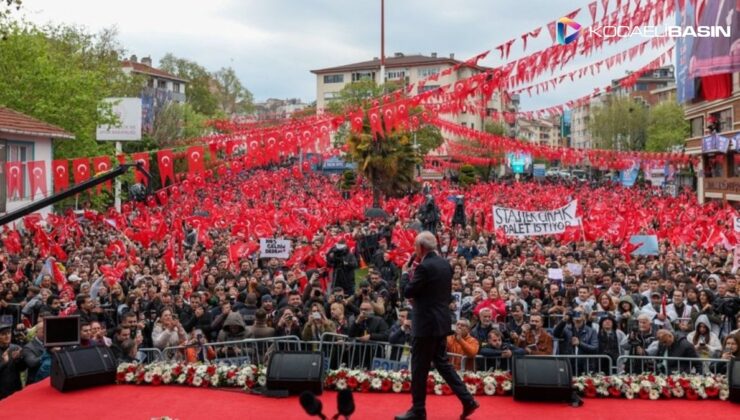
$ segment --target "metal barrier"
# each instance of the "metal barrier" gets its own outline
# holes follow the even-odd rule
[[[141,363],[148,363],[161,362],[165,360],[163,353],[160,349],[156,348],[138,348],[137,360]]]
[[[165,361],[182,361],[187,360],[189,349],[195,349],[194,355],[203,361],[207,360],[221,363],[238,364],[250,363],[260,365],[266,363],[271,353],[278,351],[296,351],[301,345],[300,339],[295,336],[286,336],[257,339],[248,339],[236,341],[200,344],[195,344],[165,348],[162,353]]]
[[[526,356],[529,357],[544,357],[570,361],[573,375],[578,376],[589,373],[600,373],[609,374],[614,373],[611,358],[606,355],[549,355],[547,356]],[[474,369],[477,371],[485,371],[496,370],[511,371],[515,356],[509,357],[489,357],[478,355],[474,359]],[[468,359],[463,363],[469,363]]]
[[[714,373],[715,374],[726,374],[729,367],[729,361],[724,359],[685,358],[656,356],[630,356],[626,355],[618,357],[617,364],[620,373],[626,373],[639,374],[644,373],[667,374],[673,374],[674,372],[700,374]]]

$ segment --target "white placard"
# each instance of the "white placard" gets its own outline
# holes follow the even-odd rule
[[[576,216],[577,206],[577,200],[574,200],[565,206],[557,209],[545,211],[526,211],[502,207],[493,206],[493,218],[495,228],[502,228],[507,236],[511,237],[526,236],[535,236],[557,234],[564,233],[567,227],[572,226],[580,226],[580,219]]]
[[[550,268],[549,270],[548,268],[548,279],[557,280],[562,280],[564,276],[563,274],[563,270],[561,269]]]
[[[736,233],[740,233],[740,217],[734,217],[734,230]]]
[[[580,276],[582,273],[582,267],[580,264],[574,263],[567,263],[567,267],[570,272],[575,276]]]
[[[260,258],[277,258],[286,259],[290,257],[291,247],[291,242],[288,240],[268,238],[260,238]]]
[[[141,140],[142,124],[142,105],[141,98],[107,98],[103,101],[112,104],[112,111],[117,117],[119,122],[119,126],[114,126],[102,125],[97,127],[96,136],[98,141],[137,141]]]

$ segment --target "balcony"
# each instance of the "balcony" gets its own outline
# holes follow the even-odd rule
[[[185,93],[172,91],[160,88],[144,87],[141,94],[143,98],[146,96],[155,98],[159,103],[168,102],[170,101],[181,102],[181,103],[186,101],[186,97]]]

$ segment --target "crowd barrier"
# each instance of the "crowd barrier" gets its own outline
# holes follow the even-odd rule
[[[687,358],[654,356],[620,356],[617,360],[617,367],[620,373],[642,373],[671,374],[675,372],[698,374],[726,374],[729,367],[729,361],[724,359]]]
[[[142,361],[148,363],[159,361],[184,361],[195,356],[198,360],[234,364],[249,363],[259,365],[265,365],[273,352],[321,352],[326,370],[339,368],[399,371],[410,367],[411,357],[411,347],[407,345],[395,345],[379,342],[361,342],[345,335],[324,333],[319,341],[302,341],[296,336],[267,338],[172,347],[163,350],[148,348],[139,350]],[[726,374],[729,365],[726,359],[702,359],[649,356],[621,356],[614,362],[608,355],[560,355],[546,356],[569,361],[574,376],[589,374],[640,374],[644,373],[671,374],[676,372],[698,374]],[[513,358],[476,356],[472,357],[449,353],[448,358],[458,370],[471,371],[512,370]]]

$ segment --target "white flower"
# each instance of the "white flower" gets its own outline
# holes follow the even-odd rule
[[[338,379],[335,385],[337,390],[343,390],[347,388],[347,384],[345,379]]]
[[[490,384],[494,384],[495,386],[496,381],[495,377],[492,375],[488,375],[484,377],[483,380],[484,385]]]
[[[686,394],[681,386],[676,386],[672,389],[672,393],[674,397],[679,398],[681,398]]]
[[[483,388],[484,394],[491,396],[490,395],[495,395],[496,389],[495,384],[489,383],[484,385],[484,390]]]
[[[719,393],[719,398],[724,401],[728,399],[729,395],[729,390],[727,389],[721,389]]]
[[[474,394],[475,394],[477,390],[477,386],[473,384],[466,384],[466,386],[468,390],[469,393]]]
[[[640,391],[640,385],[634,382],[630,384],[630,390],[632,393],[636,393]]]
[[[716,382],[714,378],[710,376],[706,377],[704,382],[704,386],[709,387],[714,387],[716,386]]]
[[[608,396],[609,394],[608,387],[606,386],[599,386],[597,389],[597,393],[604,396]]]
[[[578,391],[583,391],[585,387],[583,383],[579,381],[575,386]]]
[[[202,385],[202,380],[201,376],[195,376],[193,379],[193,386],[198,387]]]
[[[657,377],[656,378],[656,384],[661,388],[665,387],[667,384],[666,380],[663,377],[659,376]]]
[[[258,385],[261,386],[265,386],[266,382],[266,376],[262,375],[260,375],[257,381]]]
[[[624,394],[627,399],[634,399],[634,391],[633,393],[631,389],[630,390],[626,390],[628,391]]]
[[[704,388],[702,388],[697,391],[698,396],[702,399],[706,399],[707,397],[707,396],[706,392]]]
[[[219,376],[217,375],[213,375],[211,379],[211,386],[216,387],[220,386],[219,385]]]
[[[442,385],[438,384],[436,386],[435,384],[434,391],[435,395],[441,395],[443,394],[442,389]]]
[[[508,380],[507,380],[502,383],[502,389],[505,391],[510,391],[512,388],[512,382]]]
[[[187,376],[187,375],[183,373],[178,377],[177,382],[180,384],[184,384],[186,382]]]
[[[660,395],[660,392],[656,389],[651,389],[649,392],[649,397],[651,400],[655,400],[659,399]]]
[[[640,383],[640,387],[647,389],[649,389],[652,387],[652,383],[650,381],[646,380],[642,380]]]
[[[153,374],[151,371],[147,371],[144,376],[144,379],[145,383],[151,383],[153,378]]]
[[[125,375],[125,382],[133,382],[135,377],[134,373],[130,372]]]
[[[172,375],[169,373],[168,373],[162,377],[162,380],[164,384],[170,384],[172,381]]]
[[[380,390],[382,386],[382,381],[380,378],[376,377],[372,379],[371,384],[370,384],[372,389],[376,390]]]
[[[392,385],[392,388],[393,392],[398,393],[400,393],[403,389],[403,383],[394,381]]]

